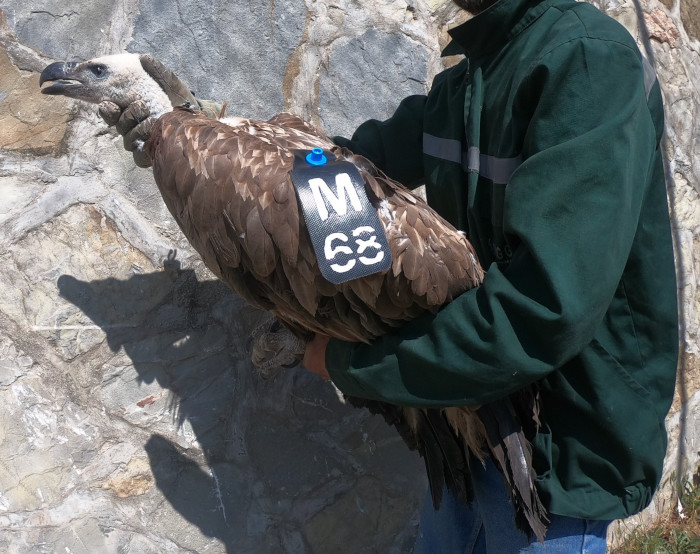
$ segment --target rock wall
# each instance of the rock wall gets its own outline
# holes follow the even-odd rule
[[[135,167],[114,132],[106,128],[91,107],[39,94],[38,73],[52,59],[82,59],[122,51],[150,52],[170,66],[202,97],[228,100],[237,115],[265,118],[286,108],[336,134],[349,134],[363,119],[387,117],[402,96],[424,92],[443,62],[438,55],[449,27],[462,16],[450,3],[437,0],[360,1],[270,0],[166,2],[161,0],[45,1],[0,0],[0,233],[4,247],[0,251],[0,552],[45,552],[410,552],[426,484],[422,464],[380,420],[342,405],[332,388],[299,368],[264,381],[250,368],[244,340],[260,318],[212,277],[191,250],[164,207],[149,172]],[[700,269],[700,147],[698,143],[699,19],[695,0],[643,0],[640,12],[632,0],[612,0],[597,3],[651,48],[666,98],[668,168],[682,301],[684,358],[675,408],[669,420],[674,445],[669,451],[667,478],[694,469],[699,455],[694,445],[698,412],[700,299],[696,276]],[[668,503],[664,493],[645,516],[650,518]]]

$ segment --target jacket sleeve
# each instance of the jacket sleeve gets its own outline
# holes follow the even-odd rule
[[[340,137],[333,137],[334,143],[348,148],[355,153],[366,157],[391,178],[410,188],[414,188],[422,184],[423,178],[422,148],[423,118],[424,107],[427,97],[422,95],[413,95],[403,100],[391,118],[384,121],[370,120],[359,126],[351,139]]]
[[[504,231],[514,253],[509,265],[490,265],[482,285],[461,295],[435,315],[425,315],[368,345],[330,341],[325,358],[332,379],[345,394],[412,406],[435,407],[482,404],[502,397],[547,375],[577,355],[592,340],[620,283],[636,230],[658,145],[656,129],[647,104],[641,58],[635,47],[612,41],[576,40],[542,56],[517,86],[516,106],[527,106],[531,113],[523,144],[524,163],[514,173],[505,191]]]

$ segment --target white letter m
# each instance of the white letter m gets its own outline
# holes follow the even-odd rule
[[[334,211],[340,216],[344,216],[347,212],[347,197],[349,197],[352,207],[357,211],[361,211],[361,204],[357,193],[347,172],[335,175],[336,191],[337,194],[334,194],[324,180],[320,178],[316,178],[308,179],[321,220],[324,221],[329,217],[329,213],[323,197],[330,203]]]

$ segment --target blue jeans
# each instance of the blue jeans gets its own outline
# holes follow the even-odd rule
[[[513,509],[508,498],[502,476],[490,461],[484,469],[478,462],[473,464],[472,480],[474,485],[474,500],[470,506],[464,506],[445,490],[440,509],[435,512],[429,494],[424,504],[416,546],[414,554],[606,554],[606,531],[610,522],[579,519],[549,514],[550,521],[544,544],[529,538],[515,527]]]

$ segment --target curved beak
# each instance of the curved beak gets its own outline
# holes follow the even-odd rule
[[[77,76],[75,71],[79,64],[78,62],[56,62],[47,66],[42,72],[40,76],[40,86],[47,82],[52,82],[50,86],[42,88],[41,93],[46,94],[54,95],[61,94],[68,94],[71,87],[78,87],[82,85],[81,81]]]

